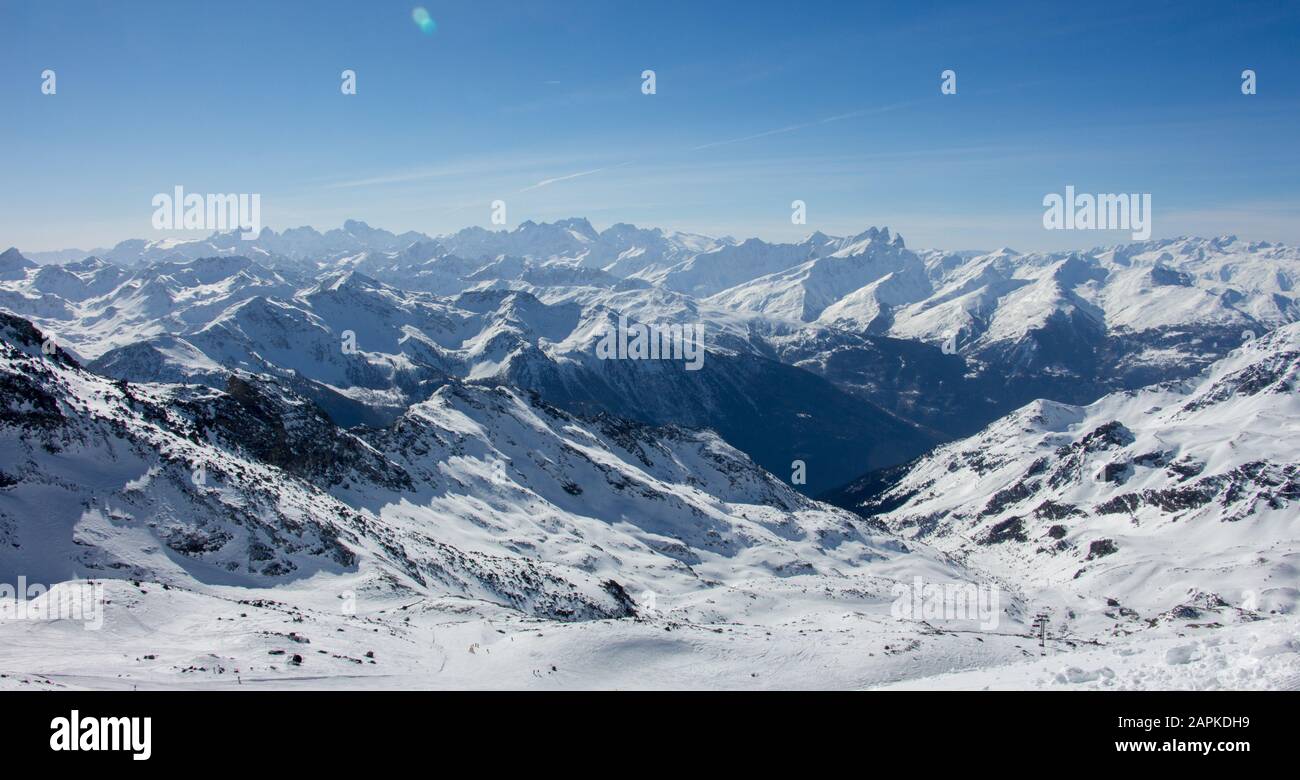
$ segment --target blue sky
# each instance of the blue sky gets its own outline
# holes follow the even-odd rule
[[[489,221],[491,200],[507,201],[509,224],[584,215],[600,228],[616,222],[775,240],[797,239],[817,228],[837,235],[888,224],[915,247],[1049,249],[1123,242],[1128,233],[1044,231],[1042,198],[1071,184],[1080,192],[1151,192],[1156,236],[1234,233],[1246,238],[1300,243],[1300,3],[1000,4],[575,0],[416,2],[81,2],[0,0],[0,245],[32,250],[103,246],[131,237],[153,238],[151,198],[181,183],[189,192],[260,192],[264,226],[333,228],[349,217],[390,229],[442,233]],[[413,7],[423,4],[438,26],[428,35],[411,20]],[[340,94],[340,71],[356,70],[358,95]],[[1258,72],[1258,95],[1241,95],[1242,69]],[[957,95],[940,95],[940,72],[957,71]],[[41,95],[41,70],[57,72],[57,95]],[[807,202],[807,225],[790,224],[790,203]],[[655,69],[658,94],[642,95],[640,73]]]

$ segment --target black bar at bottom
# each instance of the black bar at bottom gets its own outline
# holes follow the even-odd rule
[[[1039,762],[1086,761],[1078,766],[1213,762],[1219,765],[1289,757],[1295,738],[1294,717],[1300,698],[1298,693],[1060,692],[669,693],[312,692],[61,692],[0,693],[0,729],[7,762],[30,760],[32,768],[113,764],[139,769],[212,771],[225,769],[398,768],[399,762],[436,760],[443,771],[471,755],[495,767],[585,764],[596,758],[635,763],[641,771],[679,772],[655,758],[702,764],[767,766],[774,760],[871,762],[890,756],[919,758],[925,765],[1031,767]],[[73,711],[80,736],[89,747],[102,737],[107,748],[115,730],[126,748],[106,750],[71,749]],[[133,759],[143,741],[144,718],[148,718],[148,759]],[[623,772],[627,764],[612,764],[609,769]]]

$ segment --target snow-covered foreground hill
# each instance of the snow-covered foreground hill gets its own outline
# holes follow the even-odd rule
[[[1006,556],[979,557],[946,535],[913,541],[797,494],[712,434],[571,416],[517,391],[449,384],[386,428],[343,431],[292,390],[264,378],[235,374],[225,388],[131,384],[91,375],[20,318],[3,320],[3,459],[0,463],[0,573],[46,583],[85,577],[103,585],[102,629],[69,618],[0,620],[0,687],[82,687],[859,688],[885,686],[1279,687],[1295,677],[1300,659],[1288,584],[1287,518],[1260,510],[1283,526],[1272,536],[1248,519],[1218,525],[1240,536],[1208,570],[1172,540],[1189,522],[1168,530],[1135,566],[1168,587],[1148,587],[1129,574],[1068,578]],[[1194,417],[1230,395],[1282,431],[1269,406],[1293,401],[1295,327],[1261,339],[1224,363],[1178,407]],[[919,584],[994,589],[998,598],[987,615],[899,611],[900,592]],[[1256,587],[1257,604],[1225,603],[1207,591],[1175,598],[1188,585]],[[1054,616],[1044,659],[1027,624],[1041,608]],[[1290,499],[1254,490],[1252,506]],[[1129,583],[1112,606],[1106,599],[1112,582]],[[1071,535],[1087,535],[1086,518],[1071,522]],[[994,487],[963,474],[971,490]],[[1237,567],[1254,555],[1268,565]],[[1175,412],[1170,427],[1193,424]]]
[[[556,619],[632,615],[628,592],[652,589],[669,595],[748,577],[780,577],[884,566],[904,556],[896,538],[867,529],[856,516],[804,498],[709,432],[650,427],[613,418],[578,419],[517,390],[448,384],[386,428],[345,431],[332,424],[315,405],[275,382],[232,374],[224,391],[201,386],[134,385],[88,373],[23,320],[0,314],[4,386],[0,564],[8,572],[52,582],[76,573],[89,576],[180,577],[213,584],[256,586],[357,569],[360,556],[370,555],[394,583],[421,591],[474,596]]]

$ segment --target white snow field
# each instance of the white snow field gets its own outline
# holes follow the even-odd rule
[[[1045,656],[1025,627],[1014,623],[992,633],[935,620],[932,626],[891,618],[885,608],[842,594],[819,594],[796,579],[761,595],[749,589],[731,594],[749,614],[718,622],[676,617],[679,607],[646,617],[566,623],[530,618],[508,610],[454,598],[358,599],[356,615],[342,614],[336,593],[361,582],[324,576],[294,587],[256,590],[230,588],[204,593],[145,582],[106,581],[105,627],[94,632],[73,621],[7,621],[0,625],[0,689],[472,689],[1036,689],[1296,689],[1300,684],[1300,624],[1292,615],[1211,628],[1168,626],[1090,641],[1049,637]]]

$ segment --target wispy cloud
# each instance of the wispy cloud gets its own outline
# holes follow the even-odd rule
[[[922,101],[908,101],[890,105],[857,110],[824,118],[813,122],[802,123],[735,138],[711,142],[694,147],[689,151],[696,151],[769,137],[824,125],[848,119],[877,114],[885,113],[918,104]]]
[[[527,192],[543,188],[555,183],[575,179],[595,174],[610,169],[608,168],[598,168],[592,170],[565,175],[541,180],[531,185],[518,190],[519,193]]]
[[[353,188],[401,183],[447,177],[457,174],[449,169],[423,169],[350,180],[331,183],[323,186],[328,189],[336,189]]]
[[[890,105],[857,110],[827,117],[813,122],[802,123],[740,137],[712,142],[692,147],[687,151],[693,152],[778,135],[858,117],[884,113],[915,105],[922,101],[908,101]],[[588,176],[627,166],[634,161],[627,161],[619,164],[541,180],[517,192],[522,193],[540,189],[556,183]]]
[[[486,173],[514,172],[556,163],[556,160],[520,162],[503,159],[462,165],[416,169],[329,183],[323,186],[327,189],[343,189],[390,185],[437,179],[470,176]],[[890,112],[923,102],[917,100],[856,110],[827,117],[811,122],[795,124],[758,133],[701,144],[685,150],[695,152],[788,133],[850,119]],[[615,164],[543,179],[517,190],[516,194],[531,192],[559,183],[586,177],[624,167],[636,161],[629,160]]]
[[[318,187],[325,189],[344,189],[381,186],[442,179],[474,178],[492,174],[510,174],[574,163],[574,158],[557,156],[545,157],[526,157],[504,154],[487,157],[463,158],[444,165],[433,167],[428,166],[380,173],[374,175],[335,181],[327,181]]]

